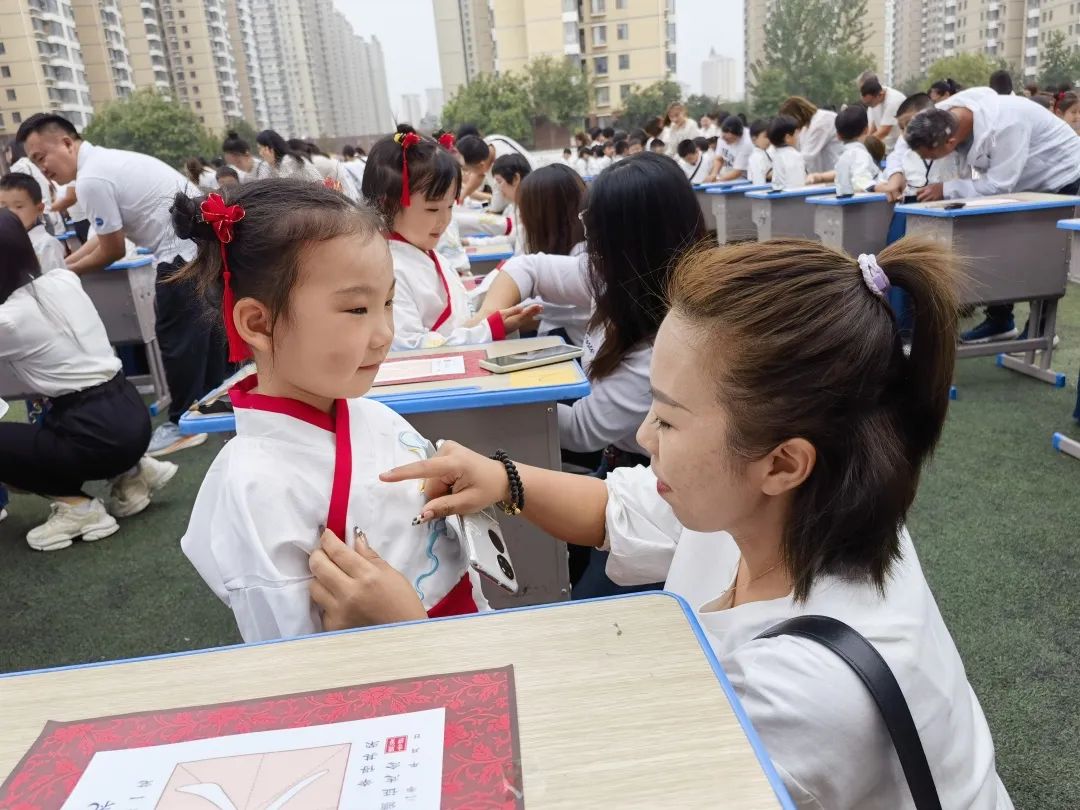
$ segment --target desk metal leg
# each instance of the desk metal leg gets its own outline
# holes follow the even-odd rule
[[[1029,340],[1015,341],[1028,350],[1021,357],[1014,353],[997,355],[998,366],[1022,373],[1058,387],[1064,387],[1066,383],[1066,375],[1054,371],[1050,368],[1053,354],[1053,342],[1056,326],[1057,299],[1032,301],[1028,328]]]
[[[560,446],[555,402],[407,415],[406,419],[423,435],[432,441],[449,438],[484,455],[490,455],[497,449],[503,449],[516,461],[524,464],[558,470],[561,466]],[[500,522],[522,587],[519,595],[514,598],[485,580],[484,591],[493,607],[500,608],[549,603],[567,600],[569,596],[568,552],[565,544],[555,540],[523,519],[500,516]]]
[[[146,353],[154,388],[155,398],[150,407],[151,413],[155,416],[166,411],[171,402],[171,396],[166,379],[163,361],[157,339],[153,338],[145,344]]]
[[[1052,444],[1055,450],[1071,456],[1080,460],[1080,442],[1069,438],[1060,433],[1054,433],[1052,439]]]

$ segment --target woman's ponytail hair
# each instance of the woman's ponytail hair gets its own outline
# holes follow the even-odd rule
[[[808,479],[794,491],[791,513],[781,544],[785,565],[793,578],[795,599],[805,600],[818,577],[832,575],[873,583],[881,589],[900,550],[900,533],[916,492],[920,470],[937,444],[945,420],[957,341],[957,260],[946,245],[909,237],[889,246],[876,257],[855,258],[815,242],[788,239],[726,246],[695,252],[679,264],[669,290],[673,315],[690,320],[716,361],[711,371],[714,389],[728,416],[728,443],[734,455],[748,462],[761,458],[789,439],[801,438],[813,444],[817,457]],[[910,355],[905,352],[885,291],[890,284],[908,292],[915,311]]]

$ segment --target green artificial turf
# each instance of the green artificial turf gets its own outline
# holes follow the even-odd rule
[[[1071,421],[1080,357],[1080,289],[1073,284],[1061,308],[1058,331],[1063,342],[1053,365],[1069,375],[1067,388],[1059,389],[995,367],[993,358],[963,360],[956,371],[959,399],[953,403],[941,446],[923,481],[910,525],[921,560],[989,721],[997,748],[999,771],[1018,808],[1075,809],[1080,790],[1080,594],[1080,461],[1053,452],[1049,437],[1058,430],[1080,439],[1080,427]],[[209,647],[239,641],[230,613],[208,591],[181,553],[178,542],[204,472],[223,442],[212,436],[205,446],[175,455],[181,472],[145,513],[123,522],[121,532],[108,539],[50,554],[34,553],[24,543],[25,532],[48,517],[44,499],[14,495],[8,520],[0,525],[0,563],[4,584],[0,598],[0,672]],[[7,418],[20,418],[18,405]]]

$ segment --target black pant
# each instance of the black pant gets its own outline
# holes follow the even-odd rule
[[[88,219],[72,222],[72,228],[75,232],[81,244],[85,244],[88,240],[90,224]]]
[[[148,410],[138,393],[121,372],[110,381],[86,390],[54,399],[39,424],[0,422],[0,481],[14,488],[50,497],[75,497],[81,495],[84,481],[108,479],[124,473],[138,463],[149,445],[151,426]]]
[[[993,305],[985,307],[985,312],[987,320],[998,323],[1006,322],[1013,317],[1013,304],[1008,304]],[[1076,195],[1080,189],[1080,177],[1065,186],[1050,193],[1054,193],[1064,195]]]
[[[184,260],[178,256],[171,261],[158,264],[156,290],[156,335],[162,355],[165,373],[171,396],[169,419],[175,424],[191,404],[219,385],[227,375],[227,351],[223,331],[208,314],[205,301],[193,284],[186,282],[175,283],[168,280],[184,265]]]

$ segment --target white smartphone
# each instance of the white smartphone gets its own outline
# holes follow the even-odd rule
[[[518,594],[520,589],[510,555],[503,538],[498,520],[490,511],[486,510],[475,514],[464,516],[452,516],[447,519],[448,524],[459,539],[466,553],[471,567],[509,593],[514,595]]]
[[[479,360],[479,366],[495,373],[507,373],[561,362],[577,358],[582,355],[582,348],[567,345],[559,345],[551,347]]]

